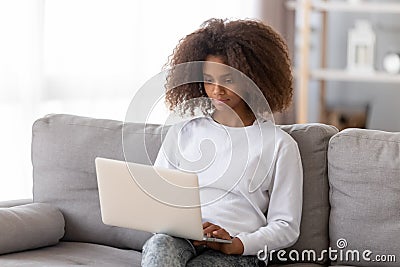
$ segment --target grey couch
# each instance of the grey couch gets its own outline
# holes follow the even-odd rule
[[[129,148],[127,158],[131,161],[147,164],[153,163],[162,141],[161,135],[169,129],[158,125],[127,124],[117,121],[87,118],[69,115],[50,115],[36,121],[33,126],[32,151],[33,175],[33,200],[12,201],[0,203],[0,266],[72,266],[79,265],[102,266],[140,266],[141,247],[149,237],[149,233],[104,225],[101,220],[94,161],[97,156],[124,160],[121,137],[124,132],[124,146]],[[400,133],[390,133],[370,130],[350,129],[338,133],[334,127],[321,124],[280,126],[298,142],[304,170],[304,193],[303,212],[300,237],[292,247],[273,255],[269,266],[384,266],[400,266]],[[371,260],[357,259],[352,250],[358,250],[361,256],[366,253]],[[386,262],[373,261],[376,255],[385,255]],[[354,257],[343,257],[349,251]]]

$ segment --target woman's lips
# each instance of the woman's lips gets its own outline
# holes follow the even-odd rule
[[[212,99],[213,104],[217,107],[224,107],[228,105],[227,102],[230,100],[228,99]]]
[[[218,102],[226,102],[230,99],[213,99],[216,100]]]

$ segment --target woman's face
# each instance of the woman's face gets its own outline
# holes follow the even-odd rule
[[[212,101],[215,108],[220,111],[228,110],[232,109],[238,114],[246,110],[246,105],[242,98],[233,91],[239,90],[238,85],[238,81],[233,80],[233,74],[231,68],[225,65],[213,64],[214,63],[226,64],[225,63],[222,57],[210,55],[206,57],[203,69],[204,87],[207,95]]]

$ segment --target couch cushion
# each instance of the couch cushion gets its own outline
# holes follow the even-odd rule
[[[362,258],[362,252],[369,249],[372,253],[370,258],[374,259],[375,255],[395,255],[397,260],[400,260],[400,133],[391,133],[372,130],[348,129],[334,136],[330,142],[328,155],[331,211],[330,216],[330,235],[332,248],[339,249],[344,252],[357,249],[360,254],[360,261],[338,257],[337,263],[359,266],[399,266],[398,262],[388,262],[367,261]]]
[[[40,203],[30,203],[32,204],[23,205],[7,208],[0,208],[0,254],[20,251],[48,246],[57,244],[64,234],[64,225],[65,225],[63,216],[58,209],[48,204]]]
[[[33,126],[32,154],[33,170],[33,194],[34,202],[49,203],[59,208],[64,215],[66,231],[63,241],[78,241],[109,245],[120,248],[130,248],[139,250],[150,235],[149,233],[104,225],[101,219],[97,182],[94,163],[96,157],[103,157],[124,160],[122,145],[122,131],[124,127],[124,139],[125,147],[134,149],[127,151],[130,160],[139,163],[150,164],[155,160],[161,141],[162,127],[151,125],[146,126],[146,137],[149,145],[145,150],[143,124],[134,124],[124,125],[118,121],[96,119],[67,115],[50,115],[36,121]]]
[[[268,267],[326,267],[329,265],[324,265],[313,263],[294,263],[290,264],[278,264],[268,265]]]
[[[18,206],[23,205],[30,204],[34,201],[31,199],[19,199],[15,200],[12,200],[0,201],[0,208],[5,208]]]
[[[0,256],[0,266],[14,267],[40,267],[47,266],[56,267],[79,266],[83,265],[87,266],[106,267],[117,267],[129,267],[140,266],[141,257],[141,253],[133,250],[124,250],[100,245],[84,243],[70,242],[60,242],[58,245],[50,247],[29,251],[4,255]]]
[[[294,262],[314,262],[313,253],[309,258],[306,253],[304,258],[299,257],[299,261],[290,259],[289,255],[293,255],[292,259],[296,257],[296,252],[300,254],[306,250],[311,250],[315,252],[315,262],[324,263],[328,260],[325,254],[321,254],[321,251],[327,249],[329,245],[328,232],[329,208],[329,198],[328,194],[329,190],[327,174],[327,152],[329,140],[338,131],[335,127],[322,124],[302,124],[282,126],[280,127],[290,134],[298,144],[302,160],[303,170],[303,208],[299,239],[292,247],[285,249],[286,253],[284,257],[288,260],[281,263]],[[275,256],[272,262],[280,262]],[[320,258],[321,255],[325,256]]]

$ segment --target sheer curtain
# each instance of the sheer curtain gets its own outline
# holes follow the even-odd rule
[[[0,200],[30,197],[32,183],[31,179],[30,154],[30,146],[31,124],[34,118],[35,110],[40,104],[40,97],[43,86],[43,56],[42,52],[43,36],[43,0],[17,0],[15,1],[0,1],[0,103],[0,118],[1,122],[0,141],[0,160],[1,164],[0,185]]]
[[[32,170],[30,160],[31,127],[34,120],[49,113],[64,113],[101,118],[123,120],[129,104],[136,90],[146,81],[159,72],[180,39],[197,28],[204,21],[212,17],[227,18],[258,18],[259,1],[225,0],[215,1],[211,0],[195,1],[173,0],[166,1],[144,0],[15,0],[0,0],[0,117],[2,124],[0,135],[0,160],[1,164],[0,187],[0,200],[30,198],[32,190]]]

